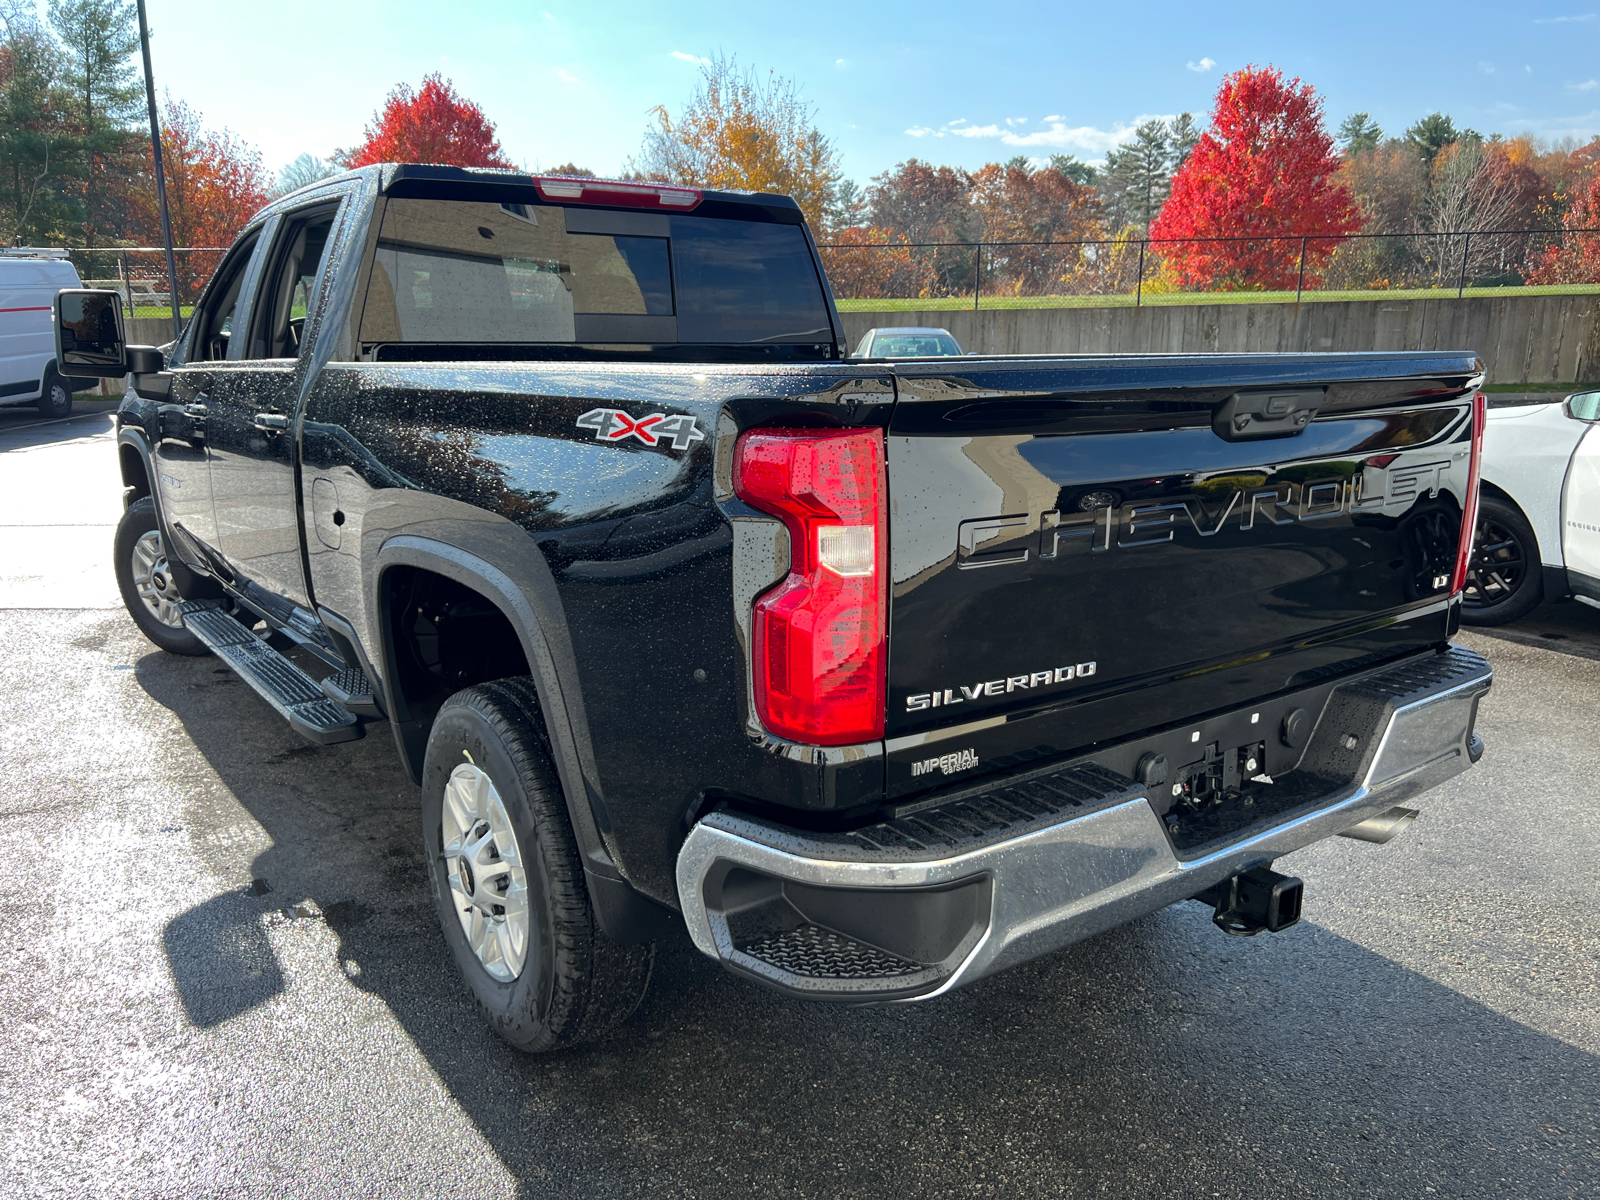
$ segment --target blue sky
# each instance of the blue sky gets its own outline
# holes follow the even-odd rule
[[[862,181],[910,156],[971,167],[1020,153],[1040,157],[1059,151],[1094,160],[1144,116],[1207,111],[1221,74],[1249,63],[1271,63],[1313,84],[1324,98],[1331,127],[1351,111],[1366,110],[1392,133],[1434,109],[1486,133],[1593,136],[1600,132],[1600,0],[1565,5],[1461,3],[1215,4],[875,3],[633,3],[324,0],[222,5],[213,0],[149,0],[156,82],[257,147],[273,170],[303,151],[321,155],[358,141],[364,124],[393,83],[441,70],[496,122],[507,156],[535,169],[570,161],[610,174],[637,148],[652,105],[678,109],[693,91],[698,59],[719,52],[796,79],[840,150],[846,175]]]

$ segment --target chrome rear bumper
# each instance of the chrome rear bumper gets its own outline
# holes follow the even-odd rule
[[[1334,691],[1307,754],[1322,745],[1335,759],[1357,712],[1365,713],[1369,733],[1342,786],[1286,819],[1198,857],[1180,858],[1145,794],[1135,782],[1088,767],[1102,794],[1084,814],[945,856],[903,848],[871,854],[835,835],[812,835],[729,813],[713,813],[694,826],[678,855],[677,880],[686,925],[698,949],[739,973],[794,995],[859,1003],[927,999],[1187,898],[1231,876],[1347,829],[1466,770],[1478,702],[1493,680],[1486,660],[1454,647],[1449,652],[1363,677]]]

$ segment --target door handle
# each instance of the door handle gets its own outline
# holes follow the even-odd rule
[[[288,419],[285,415],[269,413],[256,413],[254,420],[255,427],[264,430],[286,430],[288,423]]]
[[[208,407],[203,403],[191,403],[185,405],[183,408],[184,415],[192,418],[202,419],[208,416]]]

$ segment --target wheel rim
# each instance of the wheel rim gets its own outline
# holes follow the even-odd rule
[[[180,608],[182,597],[173,580],[160,532],[153,529],[140,537],[134,545],[131,557],[132,573],[136,591],[147,610],[163,625],[176,629],[182,629],[184,624]]]
[[[481,965],[496,980],[506,983],[519,977],[526,962],[529,938],[529,901],[526,875],[520,848],[503,801],[490,777],[473,763],[462,763],[453,770],[445,788],[442,816],[441,845],[454,909],[468,942]]]
[[[50,390],[50,401],[53,412],[63,412],[70,406],[71,397],[64,386],[58,383],[52,386]]]
[[[1527,561],[1522,544],[1511,529],[1500,521],[1480,514],[1463,597],[1464,605],[1474,609],[1487,609],[1506,602],[1516,593],[1527,577]]]

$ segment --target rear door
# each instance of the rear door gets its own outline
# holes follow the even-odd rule
[[[907,761],[925,765],[931,743],[971,753],[963,763],[1069,751],[1231,706],[1444,639],[1470,454],[1472,358],[1276,355],[912,365],[898,367],[900,397],[887,438],[891,498],[890,785],[905,784]],[[1285,411],[1315,414],[1291,436],[1231,441],[1212,426],[1219,409],[1235,395],[1282,397]],[[987,732],[969,744],[943,740],[952,725]]]
[[[295,412],[302,373],[302,346],[308,315],[312,312],[339,209],[338,197],[280,216],[261,272],[246,342],[227,371],[218,373],[209,401],[208,431],[221,551],[244,590],[284,621],[292,621],[294,608],[309,609],[310,602],[303,569],[297,496]]]

